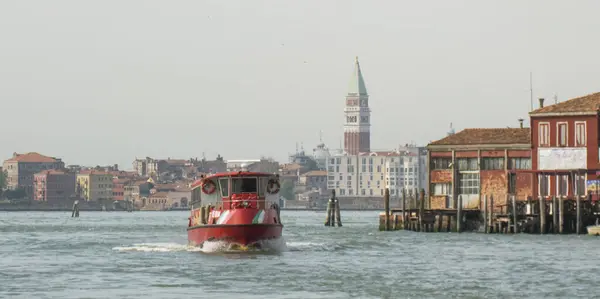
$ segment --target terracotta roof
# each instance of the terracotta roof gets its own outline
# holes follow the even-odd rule
[[[104,171],[97,170],[91,169],[93,170],[82,170],[78,173],[81,175],[111,175],[111,176],[113,175],[109,173]]]
[[[24,154],[20,154],[14,153],[12,158],[5,161],[10,162],[19,162],[40,163],[49,163],[58,162],[58,160],[54,158],[42,155],[36,152],[31,152]]]
[[[326,176],[327,174],[327,172],[326,171],[318,170],[313,170],[315,171],[310,171],[303,174],[303,176]]]
[[[531,132],[530,128],[471,128],[469,129],[465,129],[457,133],[431,143],[428,145],[473,145],[496,144],[528,144],[531,142],[530,137]]]
[[[168,197],[168,192],[157,192],[153,194],[152,194],[149,196],[150,198],[155,197],[155,198],[158,197],[164,198]]]
[[[600,105],[600,92],[575,98],[552,105],[546,106],[530,112],[531,115],[546,113],[565,113],[598,112]]]
[[[39,172],[34,175],[63,175],[67,174],[67,172],[60,170],[46,170]]]

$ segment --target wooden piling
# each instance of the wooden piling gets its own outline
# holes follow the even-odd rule
[[[330,198],[327,205],[326,217],[325,226],[331,226],[332,222],[331,221],[333,209],[334,209],[333,200]]]
[[[456,229],[457,233],[460,233],[461,231],[462,217],[462,195],[458,195],[457,201],[457,205],[456,224]]]
[[[404,230],[407,230],[408,228],[407,222],[406,207],[405,209],[406,203],[406,189],[404,188],[402,188],[402,222]]]
[[[581,215],[581,196],[577,195],[576,196],[576,233],[578,236],[581,232]]]
[[[519,233],[517,218],[516,195],[512,195],[511,197],[513,220],[512,218],[513,226],[513,233]]]
[[[390,230],[390,203],[389,192],[389,188],[386,188],[385,191],[384,198],[385,218],[385,230],[388,231]]]
[[[564,230],[564,220],[565,216],[564,205],[564,199],[561,195],[561,197],[559,197],[559,203],[558,207],[559,211],[559,233],[562,234],[563,234]]]
[[[79,216],[79,200],[75,200],[72,209],[72,219],[73,217],[78,218]]]
[[[423,188],[420,190],[419,207],[419,217],[418,215],[419,223],[419,227],[420,231],[426,231],[426,229],[424,229],[424,225],[423,221],[425,204],[425,191]]]
[[[337,226],[340,227],[342,226],[341,215],[339,200],[338,201],[337,197],[334,197],[334,199],[335,215],[337,222]]]
[[[557,200],[556,196],[553,196],[552,199],[552,221],[553,223],[552,228],[552,232],[555,234],[559,233],[558,232],[558,213]]]
[[[493,195],[490,195],[490,201],[489,220],[489,228],[490,232],[493,232],[497,233],[497,231],[493,230],[494,224],[494,199]]]
[[[539,196],[539,210],[540,230],[540,234],[545,234],[546,221],[546,217],[545,201],[544,196]]]
[[[488,225],[487,221],[488,217],[487,212],[488,214],[488,208],[487,203],[488,205],[488,200],[487,195],[484,195],[483,198],[483,217],[484,233],[488,234]]]

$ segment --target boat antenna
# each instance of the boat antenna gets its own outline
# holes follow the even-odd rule
[[[557,94],[555,92],[553,97],[554,97],[555,104],[559,103],[558,102]]]

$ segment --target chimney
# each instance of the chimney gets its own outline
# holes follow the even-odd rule
[[[523,123],[524,119],[520,118],[522,119],[518,119],[520,126],[520,128],[523,128]]]
[[[539,108],[543,108],[544,106],[544,98],[539,98]]]

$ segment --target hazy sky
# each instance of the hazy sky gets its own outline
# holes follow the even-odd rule
[[[411,140],[423,144],[443,137],[452,121],[457,130],[467,127],[495,127],[518,126],[517,118],[525,117],[530,105],[529,72],[534,71],[534,98],[545,97],[551,102],[555,92],[561,100],[600,91],[600,45],[598,41],[600,1],[446,1],[352,1],[346,0],[260,1],[256,0],[174,1],[58,1],[4,0],[0,2],[0,90],[2,133],[0,157],[6,159],[14,152],[37,151],[44,154],[62,157],[68,164],[117,164],[128,169],[134,157],[201,157],[203,151],[210,160],[219,153],[227,159],[256,158],[263,154],[283,161],[299,141],[311,152],[322,129],[327,146],[338,149],[342,133],[344,100],[355,56],[359,57],[370,97],[372,113],[372,148],[388,150]]]

